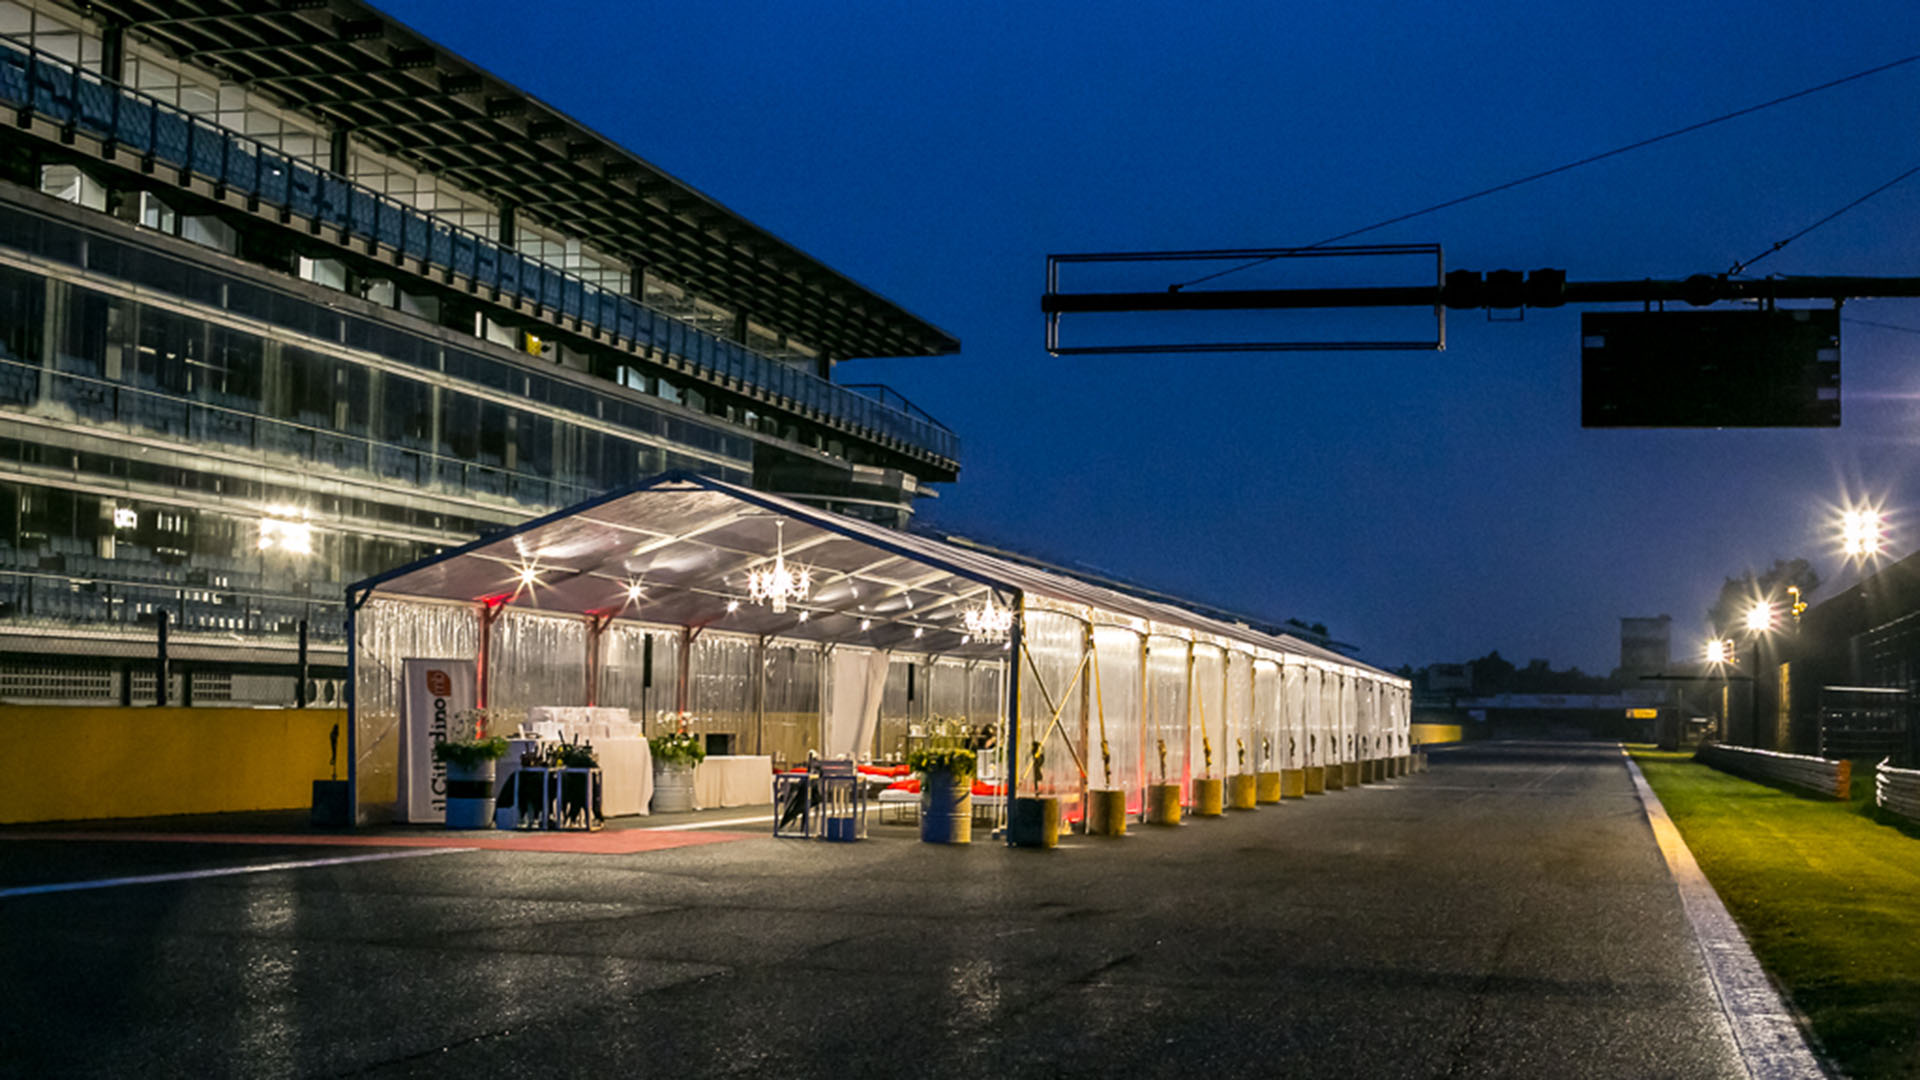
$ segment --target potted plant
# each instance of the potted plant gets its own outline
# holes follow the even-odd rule
[[[1060,809],[1058,796],[1037,794],[1032,796],[1015,796],[1010,803],[1008,822],[1008,839],[1015,846],[1051,848],[1057,846],[1060,828]],[[1041,742],[1033,741],[1030,746],[1035,790],[1039,791],[1044,782],[1045,751]]]
[[[435,744],[433,751],[435,760],[445,765],[447,795],[445,821],[449,828],[484,829],[493,826],[495,762],[508,752],[508,740],[498,736],[482,736],[477,729],[474,736],[448,739]]]
[[[1159,768],[1159,782],[1148,786],[1148,824],[1179,825],[1182,815],[1181,787],[1178,782],[1169,782],[1167,772],[1167,749],[1165,739],[1156,739]]]
[[[920,831],[922,841],[933,843],[962,844],[971,843],[971,782],[977,768],[977,756],[973,750],[952,743],[919,747],[908,754],[907,765],[920,779]]]
[[[688,812],[694,810],[693,770],[706,756],[704,742],[700,737],[683,729],[651,738],[649,742],[652,757],[655,787],[650,809],[655,813],[673,813]]]

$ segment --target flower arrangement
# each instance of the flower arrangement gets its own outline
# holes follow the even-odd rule
[[[436,743],[433,748],[433,756],[436,761],[462,768],[472,768],[482,763],[497,760],[505,755],[508,749],[508,741],[501,736],[486,737],[469,737],[449,739]]]
[[[1161,780],[1164,785],[1166,781],[1167,771],[1167,750],[1164,738],[1156,739]]]
[[[474,707],[459,711],[449,718],[447,726],[447,736],[449,740],[477,740],[487,737],[488,733],[506,722],[507,716],[504,710]]]
[[[1036,740],[1031,743],[1031,755],[1033,767],[1034,781],[1036,791],[1044,784],[1044,775],[1045,751],[1042,743]]]
[[[1243,739],[1236,737],[1235,741],[1236,745],[1236,759],[1238,766],[1244,772],[1246,752]]]
[[[692,733],[681,730],[650,738],[649,743],[653,759],[658,764],[692,767],[703,761],[706,755],[704,740]]]
[[[907,757],[907,765],[916,773],[924,775],[930,772],[946,772],[959,779],[975,775],[977,764],[977,754],[972,750],[958,745],[929,745],[912,750]]]

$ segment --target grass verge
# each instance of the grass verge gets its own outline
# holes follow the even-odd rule
[[[1920,1080],[1920,837],[1917,830],[1880,823],[1872,798],[1872,769],[1856,762],[1853,800],[1843,802],[1818,798],[1733,777],[1693,762],[1688,754],[1629,748],[1719,895],[1748,938],[1760,963],[1787,991],[1796,1007],[1806,1016],[1829,1059],[1849,1077]]]

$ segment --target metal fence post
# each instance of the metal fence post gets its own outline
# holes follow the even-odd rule
[[[168,703],[170,672],[168,658],[168,644],[169,612],[164,608],[157,608],[156,696],[155,703],[157,707],[165,707]]]

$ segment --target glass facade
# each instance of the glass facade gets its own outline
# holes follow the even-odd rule
[[[753,481],[750,438],[672,414],[610,387],[605,391],[442,341],[24,212],[0,214],[0,245],[66,263],[75,273],[0,263],[0,628],[8,622],[151,624],[162,609],[182,631],[289,634],[305,618],[319,642],[340,638],[344,585],[523,518],[668,469],[692,469],[744,484]]]
[[[679,469],[790,494],[889,524],[904,524],[925,479],[952,479],[959,447],[951,431],[885,388],[834,385],[824,353],[742,313],[740,297],[696,295],[545,219],[511,188],[481,188],[384,151],[308,110],[184,59],[138,26],[110,27],[66,0],[0,0],[0,102],[9,106],[0,200],[0,699],[30,653],[44,653],[48,686],[93,686],[102,656],[127,660],[116,693],[158,682],[138,665],[155,657],[158,623],[183,633],[186,690],[229,678],[207,655],[231,646],[233,682],[282,677],[301,627],[329,670],[343,663],[344,585],[644,477]],[[742,731],[735,716],[714,719],[715,730]]]
[[[390,249],[397,254],[473,282],[477,288],[554,313],[589,331],[677,357],[705,376],[749,384],[820,415],[957,461],[959,440],[943,426],[759,353],[716,333],[665,314],[603,285],[608,279],[604,266],[583,277],[584,261],[569,270],[315,166],[309,157],[286,151],[207,119],[219,110],[198,114],[149,95],[116,89],[88,67],[55,54],[0,46],[0,102],[59,120],[188,175],[200,175],[217,186],[338,230],[341,238]],[[567,251],[565,238],[542,245],[529,238],[536,251],[550,255],[552,243]]]

